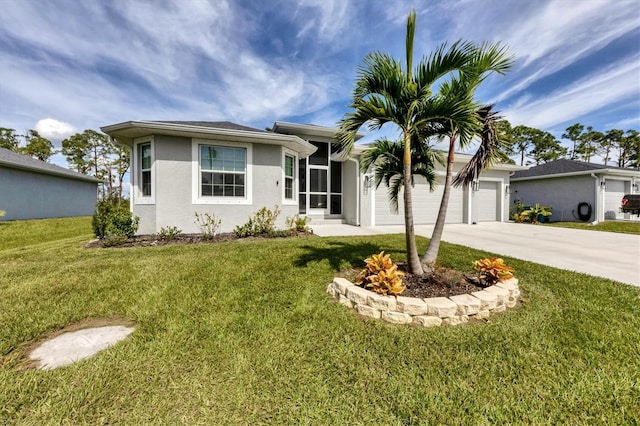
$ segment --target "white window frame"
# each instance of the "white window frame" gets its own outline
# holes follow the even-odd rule
[[[281,172],[282,176],[282,205],[298,205],[298,173],[298,155],[294,151],[287,149],[283,147],[281,156],[282,160],[282,168]],[[286,156],[293,157],[293,198],[286,198],[286,185],[285,185],[287,176],[286,175]]]
[[[156,186],[155,188],[156,178],[155,143],[153,135],[145,137],[134,139],[132,156],[133,158],[132,164],[135,172],[132,173],[133,183],[133,190],[132,194],[133,198],[133,204],[155,204]],[[151,149],[151,196],[142,196],[141,179],[141,159],[139,153],[140,145],[149,144]]]
[[[221,141],[208,139],[197,139],[193,138],[192,143],[192,204],[197,205],[217,204],[234,205],[252,205],[252,144],[236,142]],[[239,197],[201,196],[200,145],[236,148],[244,148],[246,153],[245,186],[245,197]]]

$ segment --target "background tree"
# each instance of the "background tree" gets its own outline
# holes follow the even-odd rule
[[[563,139],[567,139],[571,140],[573,144],[572,148],[570,152],[570,159],[574,160],[578,159],[577,147],[581,140],[581,136],[584,129],[583,125],[579,123],[575,123],[575,124],[567,128],[565,132],[562,136]]]
[[[75,134],[62,141],[62,152],[69,163],[79,172],[91,175],[104,181],[100,186],[101,196],[116,196],[119,202],[122,198],[123,179],[130,165],[128,149],[116,144],[109,136],[87,128],[82,134]]]
[[[618,167],[628,167],[640,169],[640,133],[635,130],[628,130],[620,142],[622,146],[619,152]]]
[[[603,164],[606,165],[608,164],[610,160],[611,152],[619,146],[624,136],[624,131],[619,129],[611,129],[606,132],[603,139],[601,143],[600,152],[603,158]]]
[[[586,131],[580,136],[580,139],[576,150],[578,158],[589,163],[592,157],[596,155],[605,137],[603,133],[596,131],[590,126],[588,126]]]
[[[53,144],[47,139],[39,135],[39,133],[35,130],[29,130],[26,136],[25,134],[26,146],[20,150],[24,154],[33,157],[42,161],[47,161],[55,152]]]
[[[16,134],[14,129],[0,127],[0,148],[4,148],[15,152],[19,152],[19,135]]]
[[[540,129],[533,129],[531,142],[533,146],[530,154],[536,165],[537,165],[562,158],[567,154],[567,148],[563,147],[560,143],[551,133],[539,130]]]
[[[528,156],[530,150],[533,146],[533,140],[539,130],[534,128],[529,127],[522,125],[520,125],[513,128],[512,133],[513,149],[514,153],[520,155],[520,165],[523,166],[525,157]]]

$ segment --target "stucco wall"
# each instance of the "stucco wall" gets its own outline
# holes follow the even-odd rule
[[[540,179],[525,181],[511,181],[510,202],[511,207],[515,200],[520,200],[526,205],[533,205],[537,203],[544,206],[551,206],[553,210],[552,221],[577,221],[577,207],[579,203],[586,202],[592,205],[592,215],[590,220],[594,220],[596,212],[595,189],[595,181],[593,177],[587,175],[549,179]]]
[[[222,219],[220,232],[231,232],[238,225],[246,223],[249,217],[262,207],[273,209],[275,205],[279,205],[282,212],[276,225],[283,229],[286,217],[295,215],[298,210],[297,205],[283,205],[282,184],[282,161],[283,152],[281,146],[254,144],[252,150],[253,165],[252,180],[252,203],[248,205],[230,204],[193,204],[192,171],[192,139],[188,138],[160,135],[156,135],[154,139],[155,171],[155,205],[134,205],[134,214],[141,217],[139,234],[157,233],[162,227],[175,226],[187,234],[201,232],[195,223],[195,212],[214,215]],[[155,216],[149,211],[149,207],[155,210]]]
[[[359,172],[356,162],[352,161],[344,161],[342,168],[343,178],[342,182],[343,198],[342,196],[343,213],[343,217],[348,224],[354,225],[358,225],[357,196]]]
[[[97,197],[97,184],[89,182],[5,167],[0,167],[0,209],[6,212],[5,217],[0,217],[0,220],[12,220],[93,215]]]

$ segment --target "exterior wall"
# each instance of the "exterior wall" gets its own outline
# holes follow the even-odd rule
[[[277,226],[284,227],[286,217],[295,215],[299,209],[297,205],[283,205],[282,178],[282,161],[283,152],[281,146],[254,144],[252,148],[252,173],[251,204],[194,204],[193,195],[193,166],[197,164],[198,158],[192,158],[192,139],[165,135],[155,135],[154,141],[155,181],[153,185],[155,189],[155,204],[151,205],[134,204],[133,213],[141,218],[138,234],[157,233],[162,227],[175,226],[185,233],[197,233],[201,231],[195,223],[195,212],[214,215],[222,220],[220,232],[231,232],[236,226],[246,223],[249,217],[262,207],[273,209],[277,203],[282,212],[278,219]],[[212,144],[223,143],[211,140]]]
[[[342,178],[342,198],[343,216],[347,224],[358,225],[358,215],[359,215],[357,203],[358,189],[359,185],[360,173],[358,169],[358,164],[354,161],[343,161]]]
[[[0,220],[11,220],[62,217],[92,215],[95,209],[97,196],[97,184],[92,182],[78,180],[24,170],[5,167],[0,167],[0,209],[6,211],[6,215],[0,218]]]
[[[512,181],[510,187],[510,203],[513,207],[515,200],[520,200],[526,205],[532,205],[536,203],[553,208],[552,221],[580,221],[577,217],[577,208],[579,203],[584,202],[589,203],[592,207],[591,221],[596,220],[597,206],[595,191],[596,180],[589,175],[558,178],[536,179],[525,181]]]

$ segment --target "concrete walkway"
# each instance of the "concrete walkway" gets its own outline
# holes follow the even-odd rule
[[[640,286],[640,236],[635,235],[522,224],[493,222],[486,222],[475,225],[457,224],[446,224],[442,240],[449,242],[490,252],[559,268],[611,279],[636,286]],[[320,236],[372,235],[396,233],[404,233],[404,226],[355,227],[348,225],[312,225],[314,233]],[[430,238],[434,225],[416,225],[416,234]]]

